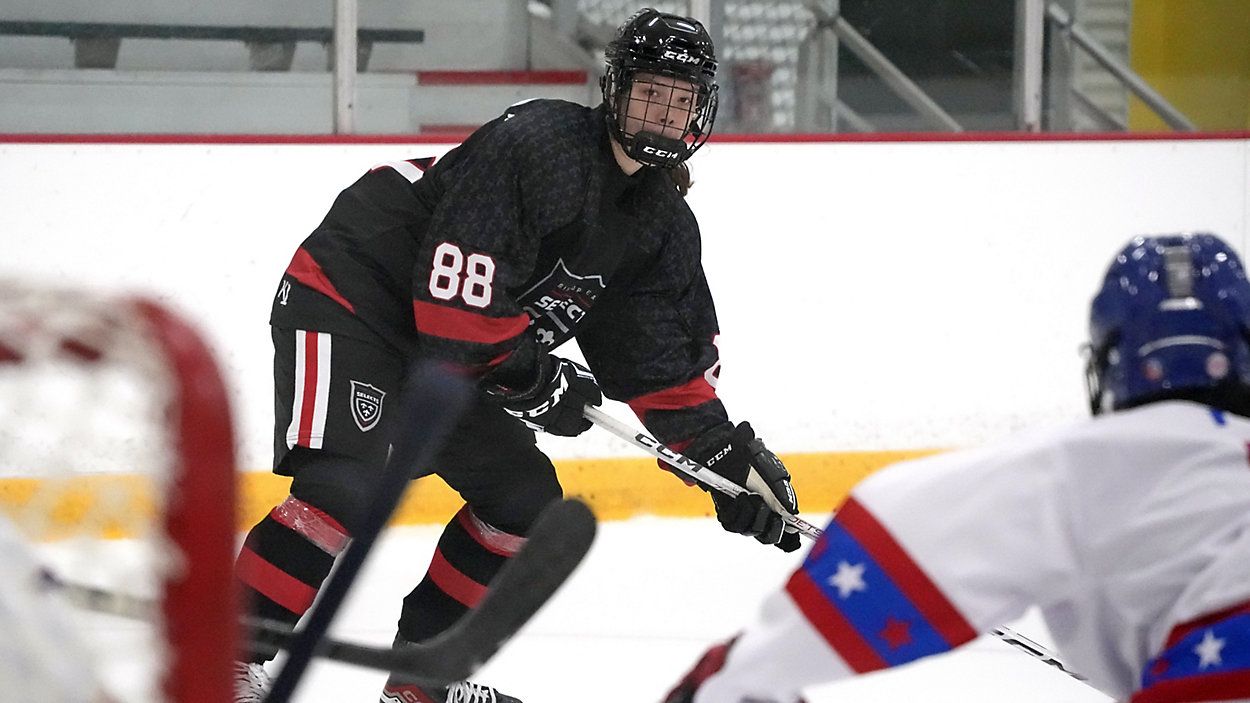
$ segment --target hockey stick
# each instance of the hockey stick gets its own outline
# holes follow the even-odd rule
[[[307,615],[304,627],[296,632],[288,649],[288,656],[265,700],[269,703],[287,703],[379,535],[391,516],[415,470],[430,461],[468,402],[472,388],[467,382],[442,372],[436,364],[430,362],[417,365],[407,376],[400,397],[399,415],[393,421],[392,453],[376,484],[372,488],[372,496],[359,524],[352,526],[352,540],[321,589],[318,601]]]
[[[817,539],[823,534],[822,530],[787,512],[783,509],[766,486],[740,486],[666,446],[647,434],[635,431],[627,425],[612,418],[595,406],[586,406],[582,414],[593,423],[665,462],[682,474],[730,496],[736,496],[749,490],[762,496],[771,508],[782,516],[783,520],[809,538]],[[1088,682],[1086,677],[1067,668],[1055,655],[1038,643],[1006,627],[1000,627],[990,631],[992,635],[1004,642],[1057,669],[1082,682]]]
[[[1021,651],[1025,652],[1043,663],[1054,667],[1073,678],[1088,684],[1088,678],[1067,668],[1054,654],[1038,643],[1005,626],[1001,626],[990,631],[993,636]]]
[[[595,406],[585,406],[583,414],[591,422],[665,462],[684,475],[731,497],[748,492],[758,493],[772,509],[779,514],[786,523],[813,540],[819,538],[821,530],[798,517],[790,514],[782,507],[768,487],[763,485],[752,485],[759,479],[752,473],[745,488],[710,470],[684,455],[673,450],[647,434],[636,431],[611,417]]]
[[[437,639],[419,644],[396,647],[380,647],[323,638],[315,655],[328,659],[401,674],[424,686],[442,686],[468,677],[518,631],[554,594],[581,562],[595,538],[596,524],[593,514],[580,500],[566,500],[554,503],[543,510],[520,551],[510,559],[492,581],[482,602]],[[87,585],[65,582],[46,570],[41,579],[45,590],[61,593],[74,606],[94,612],[153,622],[159,609],[154,600]],[[296,635],[287,623],[259,618],[244,618],[244,624],[254,633],[252,647],[272,656],[291,644]]]
[[[323,641],[316,654],[338,661],[398,673],[421,685],[442,686],[468,678],[524,625],[549,599],[581,562],[591,545],[596,531],[596,520],[587,505],[575,499],[555,502],[544,509],[518,554],[509,560],[490,584],[485,598],[450,629],[428,642],[381,648],[330,640]],[[262,621],[256,624],[263,633],[261,640],[275,651],[288,645],[296,636],[280,623]]]

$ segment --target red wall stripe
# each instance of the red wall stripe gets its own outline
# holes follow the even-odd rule
[[[430,70],[416,72],[418,84],[427,86],[440,85],[535,85],[539,84],[556,85],[585,85],[588,81],[587,71],[574,70],[517,71],[497,70]]]
[[[760,143],[773,144],[796,143],[999,142],[1178,141],[1205,141],[1250,140],[1250,131],[1224,131],[1220,132],[1038,133],[1006,132],[826,134],[714,134],[709,141],[716,143]],[[115,133],[101,134],[30,133],[0,133],[0,144],[240,144],[288,144],[303,145],[394,144],[399,145],[458,144],[465,135],[407,134],[330,135],[326,134],[225,134],[217,133],[195,134],[178,133],[160,134]]]

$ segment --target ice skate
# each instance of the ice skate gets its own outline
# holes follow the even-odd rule
[[[234,675],[235,679],[235,703],[261,703],[265,698],[271,685],[271,678],[261,663],[236,662]]]
[[[379,703],[522,703],[519,699],[503,694],[492,688],[467,681],[461,681],[441,689],[389,682],[384,688]]]

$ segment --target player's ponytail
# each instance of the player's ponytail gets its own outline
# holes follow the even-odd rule
[[[680,194],[685,197],[689,191],[692,185],[691,175],[687,164],[681,163],[674,168],[664,169]]]

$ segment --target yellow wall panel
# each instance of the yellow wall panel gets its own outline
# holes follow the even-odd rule
[[[1131,65],[1146,81],[1203,130],[1250,130],[1250,0],[1135,0],[1133,8],[1131,47]],[[1167,131],[1167,126],[1143,103],[1135,98],[1130,103],[1129,125],[1135,131]]]

